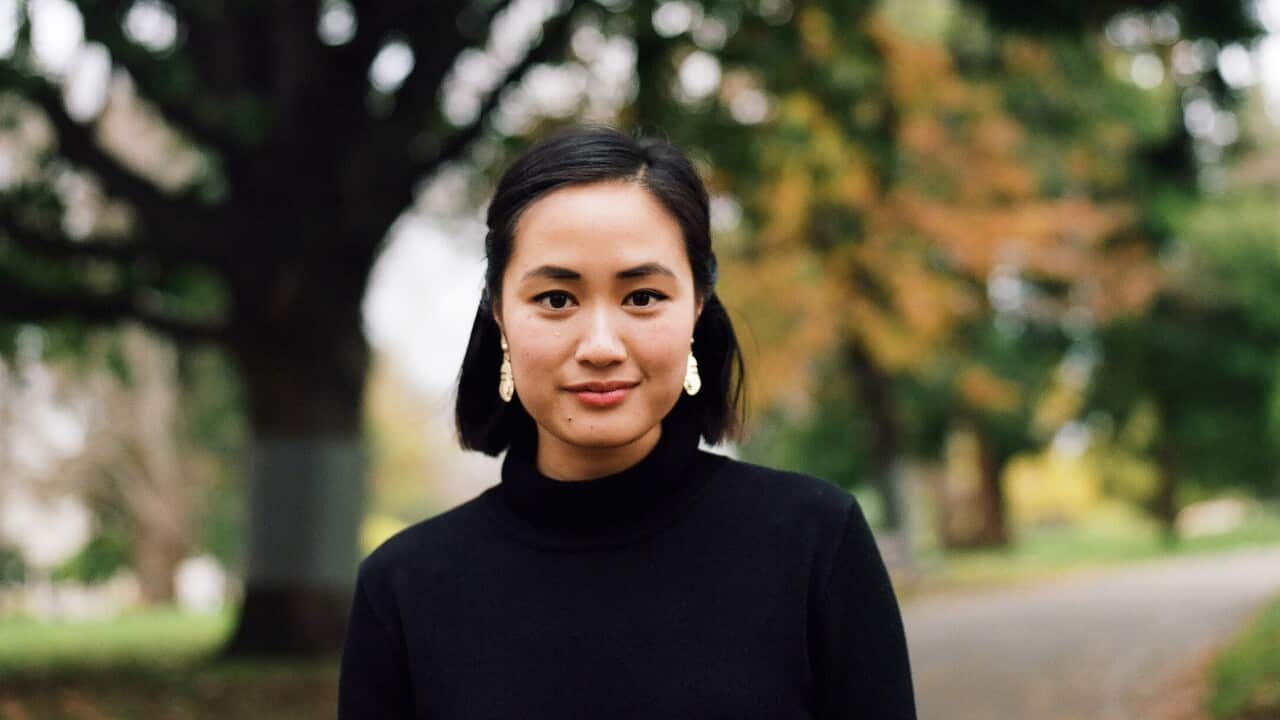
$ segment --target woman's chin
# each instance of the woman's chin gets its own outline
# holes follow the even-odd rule
[[[627,432],[621,429],[599,427],[592,430],[576,430],[569,431],[566,441],[573,445],[584,448],[600,449],[621,447],[637,440],[644,433],[636,432]]]
[[[600,449],[621,447],[640,440],[652,428],[652,424],[638,422],[632,418],[590,418],[578,416],[570,423],[562,423],[556,429],[556,435],[567,444],[583,448]]]

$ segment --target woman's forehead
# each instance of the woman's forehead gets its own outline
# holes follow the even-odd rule
[[[558,236],[542,240],[517,241],[517,248],[508,266],[508,272],[517,275],[517,279],[536,273],[546,277],[562,277],[572,273],[586,276],[597,275],[620,275],[620,279],[649,274],[678,274],[689,271],[682,241],[678,236],[674,238],[654,234],[635,239],[601,236],[575,239],[564,236]]]
[[[585,275],[590,272],[611,274],[648,263],[657,263],[679,272],[685,253],[681,228],[670,214],[648,191],[636,184],[611,182],[565,188],[552,192],[530,205],[521,216],[513,238],[514,245],[510,265],[522,275],[531,267],[547,265],[568,268]]]

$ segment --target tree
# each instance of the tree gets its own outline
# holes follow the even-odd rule
[[[1158,305],[1146,314],[1117,323],[1103,333],[1103,346],[1110,359],[1091,390],[1090,405],[1123,419],[1137,412],[1151,412],[1157,426],[1146,450],[1155,461],[1157,483],[1145,506],[1161,523],[1168,541],[1177,540],[1175,521],[1187,491],[1212,492],[1230,488],[1275,495],[1280,449],[1276,411],[1280,385],[1275,358],[1280,346],[1280,323],[1275,310],[1280,299],[1280,266],[1277,262],[1273,192],[1252,190],[1200,201],[1188,209],[1177,231],[1180,259],[1174,264]]]
[[[249,474],[249,531],[244,603],[228,653],[284,653],[335,650],[340,646],[355,566],[364,466],[358,422],[370,355],[361,331],[360,309],[370,268],[392,224],[413,201],[416,184],[446,162],[457,160],[484,129],[503,92],[537,64],[561,53],[581,4],[541,5],[541,33],[500,70],[469,120],[451,123],[439,107],[441,88],[464,52],[486,42],[495,21],[518,5],[511,2],[224,2],[77,0],[78,17],[40,18],[21,2],[14,45],[0,66],[10,126],[28,127],[34,112],[43,116],[50,141],[0,203],[0,318],[15,324],[70,319],[93,324],[135,320],[182,343],[208,344],[225,350],[242,375],[251,432]],[[68,76],[41,60],[31,38],[59,20],[81,25],[90,50],[106,56],[117,78],[104,105],[83,114],[67,102]],[[122,105],[137,106],[198,158],[188,178],[166,186],[162,169],[131,164],[128,151],[102,142],[108,113]],[[92,177],[101,212],[88,223],[68,223],[67,178]]]
[[[103,537],[124,548],[137,575],[143,602],[171,602],[175,599],[174,572],[200,542],[198,522],[217,473],[216,459],[191,442],[190,417],[202,409],[198,403],[183,403],[187,383],[180,378],[178,350],[135,324],[127,323],[118,332],[98,331],[90,334],[87,345],[76,359],[58,358],[56,352],[20,361],[15,367],[14,382],[0,407],[16,445],[0,449],[0,466],[37,444],[52,446],[57,435],[39,439],[35,419],[50,411],[68,414],[63,424],[53,427],[77,439],[54,454],[59,459],[34,475],[14,467],[5,473],[8,486],[28,494],[59,494],[85,500]],[[57,388],[56,395],[43,399],[46,408],[22,399],[44,383]],[[41,333],[31,333],[27,346],[40,344]]]
[[[1222,168],[1225,152],[1237,139],[1213,130],[1240,126],[1233,111],[1242,96],[1224,82],[1214,44],[1203,45],[1205,38],[1221,42],[1247,40],[1259,30],[1250,17],[1233,6],[1220,17],[1208,18],[1189,7],[1181,9],[1181,23],[1168,24],[1163,14],[1131,14],[1126,20],[1133,33],[1117,32],[1122,50],[1167,69],[1150,90],[1163,98],[1168,120],[1145,142],[1130,177],[1142,216],[1135,241],[1162,257],[1164,269],[1156,295],[1147,310],[1101,327],[1098,336],[1103,358],[1084,411],[1100,410],[1123,426],[1134,416],[1150,412],[1157,426],[1148,451],[1156,467],[1156,489],[1146,505],[1162,524],[1167,541],[1176,541],[1176,520],[1187,479],[1206,489],[1236,482],[1257,483],[1274,472],[1275,448],[1266,435],[1266,402],[1272,382],[1273,329],[1265,321],[1266,292],[1249,297],[1232,287],[1232,275],[1251,278],[1254,289],[1268,285],[1274,266],[1267,251],[1259,251],[1269,241],[1252,211],[1257,198],[1243,201],[1232,215],[1223,214],[1223,202],[1204,195],[1203,177]],[[1164,23],[1169,32],[1155,32]]]
[[[1042,197],[1014,151],[1023,128],[988,83],[966,77],[939,47],[912,41],[869,14],[870,3],[708,2],[696,26],[656,22],[667,4],[598,2],[344,0],[298,3],[239,0],[74,0],[85,36],[121,77],[101,108],[66,102],[67,77],[34,52],[32,5],[20,3],[15,41],[0,67],[7,117],[21,129],[35,112],[45,119],[48,152],[27,159],[0,206],[0,317],[15,322],[139,320],[177,340],[223,347],[242,373],[251,431],[249,548],[245,599],[231,652],[294,652],[337,648],[349,601],[364,463],[358,425],[369,358],[359,312],[370,267],[394,221],[414,202],[416,185],[485,135],[510,88],[540,63],[562,56],[576,23],[635,38],[638,89],[621,120],[705,150],[717,167],[711,189],[738,198],[753,238],[738,269],[726,262],[726,287],[774,289],[777,303],[745,306],[759,320],[765,345],[791,344],[785,353],[767,353],[756,375],[775,399],[803,375],[816,353],[833,349],[847,358],[873,425],[871,473],[885,493],[891,526],[901,513],[891,490],[903,434],[892,381],[977,307],[992,245],[946,231],[965,226],[987,241],[997,224],[1021,228],[1032,247],[1087,216],[1087,239],[1113,223],[1102,203]],[[175,146],[192,152],[186,173],[143,161],[103,138],[110,112],[137,106]],[[1053,5],[1051,26],[1008,2],[975,2],[995,26],[1073,32],[1148,0]],[[517,52],[479,57],[473,52],[512,18],[531,16],[542,31]],[[83,172],[93,177],[101,213],[70,223],[68,189]],[[1174,1],[1189,30],[1233,23],[1236,12],[1204,14],[1193,0]],[[460,107],[441,107],[442,89],[469,76],[485,76]],[[715,73],[720,94],[672,89],[673,80]],[[957,182],[974,163],[993,172],[988,183]]]
[[[86,435],[91,442],[81,459],[97,466],[80,482],[99,505],[119,504],[130,525],[134,567],[139,578],[144,602],[172,601],[175,597],[174,574],[178,564],[192,552],[197,538],[195,521],[203,504],[203,494],[211,483],[210,467],[200,462],[204,458],[183,444],[177,352],[171,345],[148,335],[142,328],[125,325],[119,337],[127,378],[123,381],[107,367],[100,368],[87,382],[94,406]]]
[[[871,13],[864,4],[804,5],[790,24],[770,31],[768,44],[758,35],[738,33],[720,55],[727,66],[719,102],[680,123],[681,141],[701,148],[712,162],[714,189],[742,202],[743,227],[728,238],[732,253],[725,269],[725,292],[759,340],[753,373],[757,404],[791,403],[810,394],[819,358],[839,357],[838,371],[851,377],[861,411],[868,417],[867,472],[883,498],[885,525],[898,531],[903,513],[896,480],[910,430],[896,386],[904,376],[925,371],[938,355],[949,352],[966,325],[989,321],[988,282],[1009,271],[1062,287],[1102,273],[1099,306],[1112,304],[1116,279],[1142,277],[1143,255],[1109,250],[1103,242],[1133,220],[1125,201],[1057,191],[1024,152],[1036,144],[1034,118],[1018,116],[1008,108],[1001,73],[976,73],[958,63],[942,37],[918,34],[895,20],[893,8]],[[773,112],[743,122],[742,99],[762,95],[772,100]],[[993,53],[1011,52],[997,37]]]
[[[1141,29],[1143,37],[1244,38],[1256,30],[1242,2],[1209,14],[1197,3],[1106,2],[1055,4],[1043,14],[1000,2],[953,3],[807,3],[784,25],[739,31],[718,54],[724,79],[716,96],[681,103],[680,140],[702,149],[716,170],[712,188],[742,203],[742,227],[729,237],[734,262],[726,263],[725,294],[748,320],[757,341],[755,403],[788,405],[803,414],[820,358],[834,353],[846,359],[840,371],[857,378],[860,408],[869,418],[868,473],[885,498],[886,524],[894,529],[901,514],[893,491],[895,470],[913,432],[903,408],[900,382],[942,358],[974,353],[961,367],[969,378],[985,376],[1018,392],[1024,419],[1062,356],[1022,347],[1022,357],[1044,357],[1037,371],[1011,377],[990,344],[963,349],[965,334],[978,338],[1000,310],[987,302],[1014,284],[1035,292],[1053,324],[1087,345],[1091,326],[1143,311],[1160,287],[1148,211],[1156,203],[1127,169],[1163,158],[1151,148],[1177,148],[1182,119],[1180,99],[1167,93],[1150,95],[1112,72],[1118,53],[1103,39],[1103,28]],[[1003,410],[954,393],[953,412],[979,422],[989,454],[985,476],[993,522],[999,524],[999,476],[1006,458],[1032,441]],[[687,44],[671,61],[682,68],[701,51]],[[769,112],[752,112],[767,98]]]

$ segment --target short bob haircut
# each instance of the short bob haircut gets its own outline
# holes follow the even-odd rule
[[[500,300],[502,279],[512,253],[514,229],[522,211],[542,196],[562,187],[614,180],[635,182],[647,190],[670,212],[680,225],[698,299],[704,303],[692,337],[703,388],[695,397],[682,392],[671,414],[680,413],[694,424],[708,443],[741,436],[743,425],[743,364],[740,349],[728,314],[714,292],[719,267],[711,247],[708,194],[689,158],[668,142],[640,136],[631,137],[608,127],[593,126],[563,131],[534,145],[512,163],[499,181],[487,213],[485,284],[459,375],[455,410],[460,446],[495,456],[508,447],[517,434],[536,433],[536,425],[519,400],[519,388],[509,404],[499,398],[498,383],[501,360],[500,331],[494,317],[495,299]]]

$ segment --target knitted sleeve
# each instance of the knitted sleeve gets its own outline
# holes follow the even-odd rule
[[[901,615],[888,573],[869,526],[858,504],[855,500],[848,509],[841,539],[833,557],[829,578],[813,615],[811,646],[817,716],[821,720],[872,718],[878,720],[915,720],[916,713],[909,659]]]
[[[379,616],[370,600],[366,567],[362,565],[347,626],[340,667],[338,699],[338,720],[409,720],[415,717],[412,699],[411,684],[405,648],[399,632],[392,629],[390,621]]]

